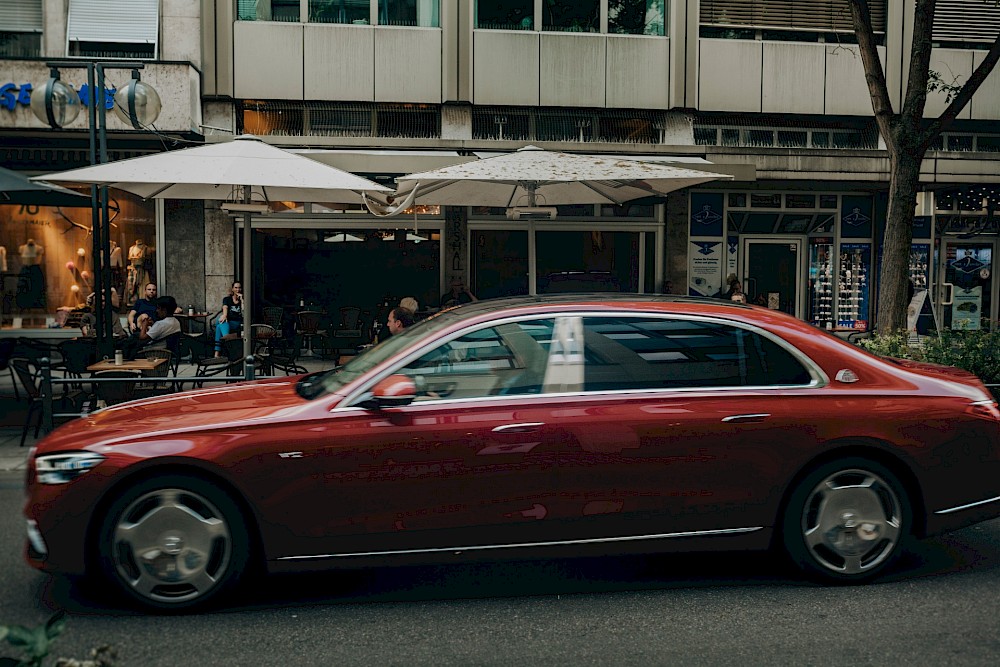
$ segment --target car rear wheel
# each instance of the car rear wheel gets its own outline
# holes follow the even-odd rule
[[[146,480],[128,489],[110,507],[98,539],[99,558],[104,575],[129,598],[147,608],[164,610],[188,608],[204,604],[235,585],[245,569],[248,559],[249,542],[240,511],[228,496],[210,483],[194,477],[170,475]]]
[[[904,487],[890,470],[872,461],[851,458],[823,465],[805,477],[795,489],[786,508],[783,523],[783,537],[785,548],[793,563],[811,577],[825,582],[858,583],[869,580],[885,569],[900,553],[909,533],[912,515]]]

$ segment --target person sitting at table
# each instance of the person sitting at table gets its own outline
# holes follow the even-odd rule
[[[167,349],[168,338],[175,334],[180,334],[181,330],[179,321],[173,315],[177,308],[177,304],[175,298],[171,296],[164,296],[156,299],[156,319],[144,314],[139,317],[139,335],[128,339],[123,346],[123,354],[126,359],[133,360],[140,350],[159,349]]]
[[[450,283],[451,290],[441,295],[440,306],[443,308],[478,301],[478,299],[464,284],[462,278],[456,276]]]
[[[215,334],[215,357],[219,357],[221,353],[221,341],[223,337],[241,332],[243,323],[243,308],[242,287],[240,281],[233,281],[229,295],[223,298],[221,314],[218,319]]]
[[[413,296],[408,296],[401,299],[399,303],[399,307],[405,308],[415,314],[419,309],[419,303]]]
[[[127,314],[128,332],[132,334],[138,334],[138,318],[142,315],[146,315],[155,318],[157,295],[157,286],[150,282],[145,285],[145,298],[137,299]]]
[[[113,334],[115,338],[124,338],[127,334],[122,326],[118,309],[120,305],[120,299],[116,288],[112,287],[110,303],[105,303],[107,315],[112,321]],[[82,317],[80,326],[84,337],[96,336],[96,316],[93,312],[95,307],[96,297],[96,293],[92,293],[86,297],[86,304],[90,311]]]

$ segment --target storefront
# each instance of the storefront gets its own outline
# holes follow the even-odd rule
[[[94,267],[91,208],[87,207],[58,207],[23,205],[0,205],[0,272],[2,276],[2,308],[0,314],[3,330],[29,335],[31,330],[63,328],[73,310],[84,307],[94,285]],[[157,281],[157,276],[162,274],[162,258],[158,256],[157,205],[120,191],[113,191],[110,206],[111,253],[109,260],[112,284],[121,298],[119,309],[122,313],[143,294],[144,283]],[[79,329],[74,328],[71,335],[79,335]]]
[[[662,205],[635,204],[623,206],[597,205],[558,206],[555,219],[506,220],[504,209],[474,208],[469,210],[468,235],[470,287],[479,298],[578,291],[659,293],[662,289],[663,243]],[[456,268],[462,258],[451,256]]]

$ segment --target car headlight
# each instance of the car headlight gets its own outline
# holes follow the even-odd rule
[[[44,484],[65,484],[75,479],[98,465],[106,458],[102,455],[90,452],[74,452],[38,456],[35,460],[35,466],[38,482]]]

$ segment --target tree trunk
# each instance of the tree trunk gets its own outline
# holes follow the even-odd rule
[[[884,334],[906,329],[907,319],[910,250],[912,242],[912,227],[919,181],[919,170],[923,155],[917,155],[908,150],[890,153],[891,173],[888,207],[878,295],[877,332]]]

